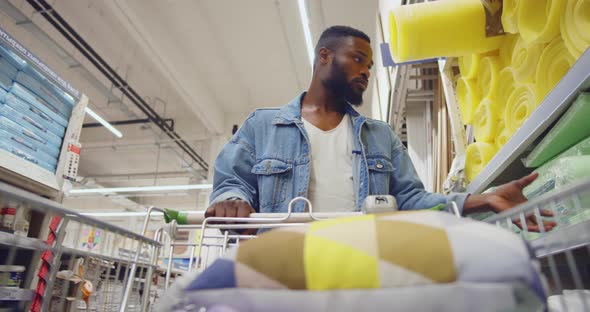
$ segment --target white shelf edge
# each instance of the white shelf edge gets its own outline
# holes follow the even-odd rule
[[[0,287],[0,302],[5,301],[28,301],[33,300],[35,291],[31,289],[27,289],[12,287]]]
[[[518,130],[497,153],[480,173],[467,187],[467,193],[480,193],[490,186],[491,183],[507,169],[509,165],[519,160],[523,152],[566,110],[575,99],[578,93],[584,90],[590,89],[590,47],[586,51],[556,86],[545,98],[537,108]]]

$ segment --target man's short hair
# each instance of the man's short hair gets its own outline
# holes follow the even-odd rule
[[[357,29],[347,26],[332,26],[323,31],[316,45],[315,50],[315,55],[314,66],[319,54],[319,50],[323,47],[325,47],[331,50],[335,50],[339,45],[341,43],[341,39],[347,37],[356,37],[365,40],[370,44],[370,39],[368,35],[361,31]]]

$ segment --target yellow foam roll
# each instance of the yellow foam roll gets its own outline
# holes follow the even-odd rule
[[[492,100],[488,98],[484,98],[479,105],[474,114],[473,121],[474,136],[478,142],[488,142],[493,143],[498,132],[499,118],[499,113],[495,108]]]
[[[570,54],[561,37],[556,37],[550,44],[546,46],[541,55],[536,71],[536,83],[537,101],[540,103],[543,99],[555,86],[573,65],[575,62],[575,58]]]
[[[482,58],[480,63],[478,77],[478,86],[482,97],[494,98],[497,91],[498,76],[500,68],[500,61],[499,57],[495,56],[489,56]]]
[[[498,150],[505,145],[508,140],[509,140],[513,133],[510,132],[507,128],[503,128],[499,133],[496,138],[495,141],[495,145]]]
[[[511,65],[513,52],[517,41],[519,37],[518,35],[509,34],[504,36],[502,43],[499,50],[499,55],[500,59],[502,62],[502,66],[506,67]]]
[[[478,175],[496,153],[497,149],[495,145],[491,143],[480,142],[476,142],[467,146],[466,154],[465,173],[467,180],[472,181]]]
[[[496,110],[502,112],[500,115],[503,119],[503,112],[505,108],[509,97],[515,88],[515,82],[513,70],[511,67],[506,67],[501,70],[498,75],[498,85],[496,93],[496,98],[494,102]]]
[[[458,58],[460,72],[462,77],[469,79],[475,78],[476,74],[478,71],[481,58],[481,54],[469,54],[471,55],[462,56]]]
[[[538,44],[527,44],[520,36],[516,43],[512,56],[512,61],[511,65],[514,70],[514,74],[516,81],[523,83],[533,82],[538,61],[542,52],[542,45]]]
[[[520,34],[527,43],[545,43],[550,41],[555,37],[559,35],[560,27],[560,20],[564,8],[565,0],[519,0],[518,17],[518,26]]]
[[[567,2],[566,3],[565,11],[560,21],[561,34],[566,46],[575,59],[578,59],[587,48],[590,47],[590,0],[562,0]]]
[[[504,31],[510,33],[514,34],[518,33],[518,12],[519,0],[503,0],[503,10],[501,20]]]
[[[445,56],[454,57],[495,50],[499,48],[503,36],[486,37],[485,28],[486,17],[484,8],[480,0],[448,0],[442,1],[429,2],[398,6],[391,11],[389,16],[390,38],[390,48],[393,59],[398,62],[418,60]]]
[[[513,133],[522,125],[535,109],[537,105],[536,94],[535,96],[534,85],[530,84],[524,84],[516,87],[509,97],[504,114],[504,120],[506,128]]]
[[[481,99],[480,93],[475,80],[470,79],[466,79],[462,77],[458,79],[457,84],[456,90],[463,122],[465,124],[471,124],[473,119],[473,114],[479,103]]]

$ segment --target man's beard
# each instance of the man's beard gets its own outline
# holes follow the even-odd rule
[[[358,93],[353,89],[351,84],[346,80],[346,75],[339,63],[334,60],[331,69],[329,78],[323,81],[324,86],[339,98],[355,106],[361,105],[363,100],[362,97],[362,93]]]

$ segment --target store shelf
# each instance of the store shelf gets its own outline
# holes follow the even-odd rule
[[[478,176],[467,186],[467,193],[480,193],[490,186],[504,183],[530,172],[530,169],[525,168],[520,159],[526,156],[535,142],[567,109],[576,98],[579,92],[590,89],[590,48],[585,52],[558,84],[547,96],[530,117],[491,160]]]
[[[536,257],[544,257],[550,255],[555,254],[585,246],[590,244],[590,220],[577,224],[571,225],[561,229],[557,229],[548,233],[544,236],[534,240],[530,241],[531,246],[535,251]]]
[[[109,261],[123,265],[131,264],[134,259],[123,259],[106,255],[85,251],[73,248],[67,247],[63,247],[61,251],[65,254],[77,256],[88,257],[92,257],[100,259]],[[143,261],[138,261],[138,267],[147,267],[152,266],[153,268],[157,268],[157,266]]]
[[[0,231],[0,245],[5,246],[9,246],[14,247],[31,250],[37,250],[42,251],[50,248],[46,243],[38,239],[21,236],[10,233]]]
[[[0,301],[29,301],[33,299],[35,294],[34,290],[28,289],[24,289],[12,287],[0,287]]]

